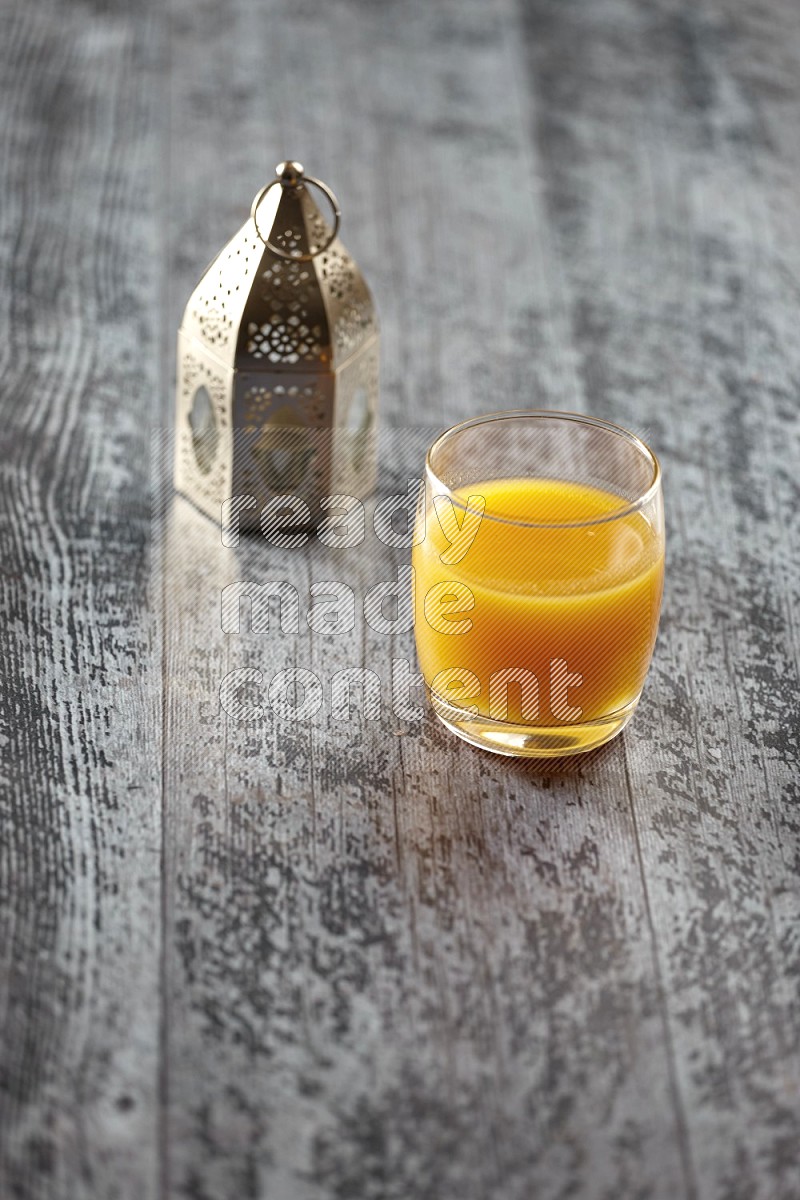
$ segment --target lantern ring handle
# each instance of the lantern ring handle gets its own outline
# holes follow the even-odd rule
[[[327,241],[312,253],[294,253],[288,252],[270,242],[269,238],[265,237],[258,225],[257,210],[271,188],[284,182],[279,178],[274,179],[263,187],[254,198],[251,208],[251,216],[258,236],[265,246],[281,258],[296,262],[308,262],[326,251],[336,238],[340,226],[341,212],[337,198],[331,189],[324,183],[318,179],[304,174],[298,183],[314,185],[324,194],[331,206],[334,222],[331,234]]]

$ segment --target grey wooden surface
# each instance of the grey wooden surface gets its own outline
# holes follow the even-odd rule
[[[5,0],[0,9],[0,530],[3,657],[0,840],[0,1196],[9,1200],[556,1200],[796,1200],[800,1195],[800,729],[797,680],[800,583],[800,12],[794,0],[198,0],[60,3]],[[380,637],[360,623],[351,637],[221,632],[220,589],[235,579],[347,580],[359,596],[404,559],[378,543],[344,557],[315,544],[291,558],[254,543],[228,551],[212,524],[169,493],[174,334],[183,305],[206,262],[243,220],[252,195],[287,154],[335,186],[344,207],[343,238],[371,281],[383,320],[383,493],[403,489],[428,430],[501,406],[581,408],[644,432],[664,461],[669,567],[662,626],[645,697],[633,725],[613,744],[583,759],[545,766],[505,761],[453,742],[432,721],[399,718],[384,695],[378,720],[333,721],[328,700],[310,721],[226,719],[217,694],[228,671],[302,665],[326,681],[343,666],[371,665],[386,684],[392,658],[414,662],[410,636]]]

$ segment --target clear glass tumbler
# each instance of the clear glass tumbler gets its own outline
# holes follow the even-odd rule
[[[507,755],[550,757],[586,752],[610,739],[628,723],[638,703],[656,640],[664,573],[664,524],[660,466],[654,454],[636,435],[610,423],[579,414],[550,411],[510,411],[474,418],[447,431],[430,446],[414,536],[415,635],[419,660],[435,712],[450,730],[475,745]]]

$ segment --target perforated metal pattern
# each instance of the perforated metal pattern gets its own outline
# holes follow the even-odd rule
[[[259,509],[270,496],[290,491],[307,499],[310,506],[331,488],[334,454],[342,490],[364,495],[371,483],[372,429],[378,393],[377,322],[371,295],[357,266],[336,236],[339,218],[338,203],[323,183],[302,184],[302,169],[292,164],[291,180],[279,172],[279,181],[258,193],[251,216],[206,271],[189,301],[182,324],[178,392],[177,486],[215,517],[221,501],[234,494],[255,496]],[[329,225],[311,195],[311,185],[331,200],[333,225]],[[245,509],[243,526],[258,520],[252,508]]]
[[[254,230],[245,225],[210,265],[191,298],[184,318],[183,327],[212,351],[225,365],[233,365],[242,314],[248,296],[262,259],[264,248]]]
[[[216,514],[229,486],[230,474],[230,377],[228,373],[212,365],[203,354],[198,352],[181,337],[179,346],[178,408],[176,438],[176,475],[179,487],[206,511]],[[215,437],[202,436],[193,421],[193,408],[196,412],[196,399],[201,392],[207,395]]]
[[[235,406],[234,481],[239,493],[257,496],[260,504],[273,495],[291,494],[300,496],[312,506],[328,487],[329,475],[331,427],[334,406],[335,380],[331,374],[317,377],[284,377],[283,381],[269,384],[258,382],[258,376],[239,378]]]
[[[338,239],[315,263],[320,274],[323,293],[326,297],[328,317],[333,334],[333,356],[334,366],[342,363],[360,348],[377,330],[377,321],[371,296],[362,275]]]
[[[330,348],[327,315],[317,281],[313,263],[284,261],[268,251],[264,254],[257,288],[253,290],[245,316],[239,359],[245,355],[260,366],[311,364],[327,365],[330,361]]]

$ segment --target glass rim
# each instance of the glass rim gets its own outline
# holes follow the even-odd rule
[[[426,453],[425,462],[426,475],[439,486],[455,506],[465,512],[476,510],[455,497],[453,490],[441,480],[432,463],[433,455],[445,441],[469,428],[502,420],[540,420],[546,418],[600,428],[625,440],[648,461],[652,469],[651,481],[640,496],[607,514],[597,517],[568,522],[545,522],[496,516],[483,512],[482,517],[498,523],[524,528],[571,529],[603,524],[618,520],[638,511],[650,503],[657,494],[661,485],[661,466],[655,452],[637,435],[620,425],[581,413],[565,410],[533,409],[513,409],[484,414],[458,423],[444,431],[432,442]]]

